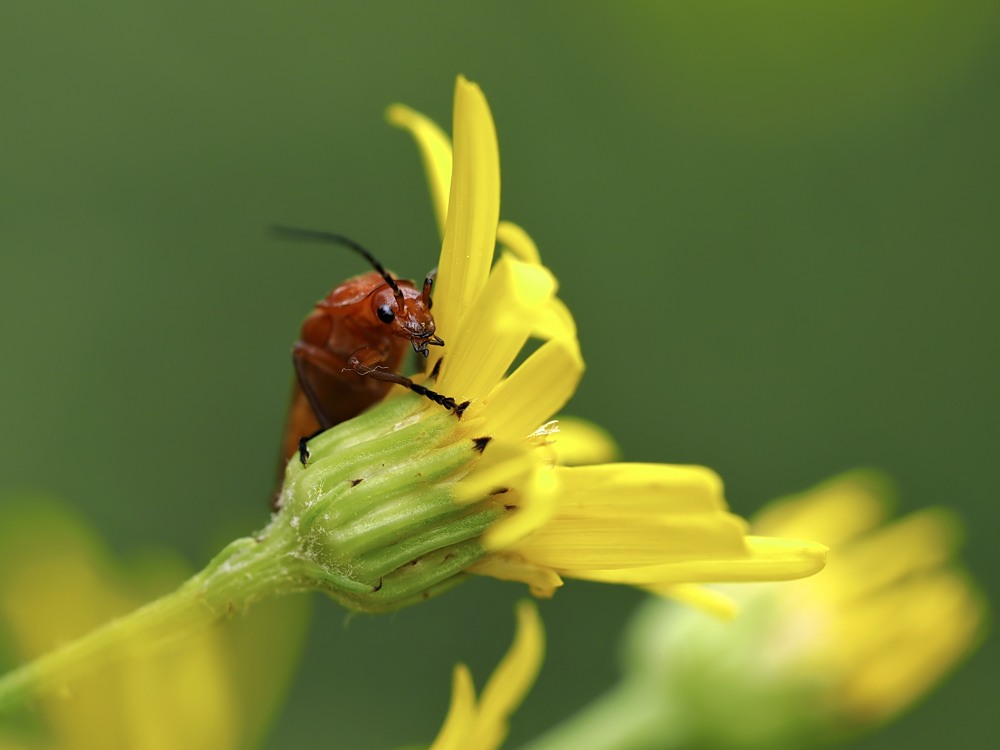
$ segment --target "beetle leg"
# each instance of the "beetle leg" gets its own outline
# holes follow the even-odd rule
[[[385,392],[374,383],[343,375],[352,369],[347,362],[348,353],[333,352],[314,345],[298,342],[293,348],[293,362],[296,374],[296,381],[305,399],[316,418],[318,427],[326,429],[356,415],[365,407],[377,401]],[[385,362],[384,355],[378,354],[379,364]]]
[[[332,426],[330,419],[327,416],[317,396],[305,369],[305,360],[301,352],[296,349],[293,352],[293,362],[295,369],[298,382],[320,424],[320,432]],[[300,441],[300,457],[302,452],[302,446]],[[316,433],[308,438],[314,437]]]
[[[445,396],[414,382],[410,378],[393,372],[378,363],[381,359],[378,351],[369,347],[363,347],[354,352],[348,360],[348,366],[360,375],[404,386],[414,392],[425,397],[449,410],[460,419],[470,402],[466,401],[458,404],[453,398]]]
[[[321,432],[354,416],[383,396],[386,387],[377,382],[356,377],[347,365],[347,354],[340,354],[300,341],[293,346],[292,356],[296,377],[290,416],[283,443],[282,453],[284,461],[298,453],[300,459],[308,457],[308,452],[301,452],[301,437],[310,440]]]
[[[312,434],[307,436],[300,437],[298,443],[298,453],[300,462],[302,466],[306,466],[310,453],[308,449],[308,442],[322,433],[324,430],[321,428]]]

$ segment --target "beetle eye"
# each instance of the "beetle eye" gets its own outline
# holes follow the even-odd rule
[[[395,315],[392,309],[389,305],[380,305],[377,310],[377,315],[380,321],[386,324],[390,324],[395,320]]]

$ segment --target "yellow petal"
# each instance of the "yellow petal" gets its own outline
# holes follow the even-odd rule
[[[544,423],[566,403],[575,391],[583,371],[584,365],[574,338],[548,341],[534,352],[508,377],[492,389],[483,406],[483,416],[489,422],[492,434],[511,439],[525,436]]]
[[[619,517],[626,515],[641,517],[651,513],[664,512],[686,514],[710,513],[726,510],[721,480],[715,472],[702,466],[626,463],[614,463],[579,467],[561,467],[556,470],[563,486],[559,501],[559,513],[568,517]]]
[[[698,515],[686,514],[651,514],[643,518],[633,517],[617,520],[612,515],[590,518],[555,518],[513,547],[517,552],[535,564],[548,566],[571,576],[576,569],[614,569],[647,566],[694,559],[739,557],[743,550],[743,525],[741,519],[727,514]]]
[[[561,300],[552,296],[531,314],[531,336],[545,342],[507,378],[498,383],[485,399],[481,414],[490,424],[494,434],[505,437],[523,437],[545,423],[574,393],[584,370],[584,363],[580,355],[575,323],[569,310]]]
[[[468,747],[466,743],[474,728],[475,716],[475,694],[471,676],[467,667],[463,664],[457,664],[453,674],[452,700],[446,719],[430,750],[464,750]]]
[[[522,263],[505,255],[497,264],[484,287],[470,308],[465,308],[461,328],[448,344],[452,347],[446,352],[438,383],[441,391],[463,400],[484,397],[503,376],[531,334],[535,315],[551,301],[555,286],[554,279],[545,267]],[[469,415],[474,413],[477,406],[474,402]]]
[[[500,746],[507,735],[509,717],[521,703],[533,684],[540,668],[544,649],[544,631],[536,608],[530,601],[521,601],[517,609],[517,629],[514,643],[494,672],[482,693],[478,715],[478,730],[476,744],[467,746],[491,750]]]
[[[890,480],[880,472],[869,470],[856,470],[835,477],[806,492],[777,500],[767,506],[753,518],[754,532],[762,535],[807,538],[815,539],[835,549],[882,523],[888,513],[892,493]]]
[[[554,296],[538,313],[534,321],[534,326],[532,330],[532,336],[544,341],[572,339],[574,344],[578,346],[576,325],[571,313],[564,303]]]
[[[454,116],[454,157],[447,217],[439,266],[438,286],[435,302],[435,318],[439,333],[450,346],[460,323],[484,285],[492,262],[499,213],[500,185],[499,157],[495,128],[487,102],[478,86],[460,76],[456,82]]]
[[[389,122],[410,132],[419,148],[429,184],[436,219],[439,231],[443,236],[447,213],[452,171],[452,150],[450,140],[436,123],[423,115],[401,104],[396,104],[389,107],[386,114]]]
[[[495,439],[489,442],[483,455],[476,464],[473,471],[454,485],[454,495],[457,501],[463,503],[480,501],[498,490],[514,490],[522,494],[530,489],[534,474],[538,469],[538,464],[534,459],[532,446],[523,441],[509,441]]]
[[[528,562],[552,568],[565,575],[575,576],[577,570],[609,570],[645,567],[696,560],[726,560],[749,556],[744,544],[745,521],[726,512],[718,476],[704,467],[633,464],[610,464],[575,468],[561,467],[540,474],[553,476],[559,489],[554,494],[555,508],[551,518],[520,540],[511,539],[508,545]]]
[[[686,605],[725,620],[732,620],[739,614],[740,608],[738,603],[731,597],[715,589],[693,584],[657,584],[643,587],[649,591],[655,594],[673,599]]]
[[[536,608],[529,602],[520,602],[517,611],[517,628],[514,642],[488,681],[477,706],[471,678],[466,667],[459,664],[454,673],[452,704],[444,725],[430,750],[497,750],[507,735],[509,717],[521,703],[537,677],[544,651],[544,633]]]
[[[869,721],[881,719],[907,706],[937,682],[974,644],[980,635],[985,608],[977,593],[964,577],[949,572],[922,577],[892,589],[890,594],[881,594],[861,608],[853,607],[845,611],[838,634],[838,651],[846,669],[842,700],[848,713]],[[842,642],[844,638],[855,638],[848,642]]]
[[[959,542],[959,526],[953,514],[942,508],[931,508],[905,517],[870,534],[841,550],[834,549],[834,565],[829,573],[836,576],[837,595],[842,598],[860,597],[921,571],[941,565],[952,557]]]
[[[602,428],[588,421],[576,417],[560,416],[558,420],[558,432],[553,440],[559,464],[570,466],[591,465],[613,461],[619,456],[619,449],[613,438]]]
[[[534,472],[529,481],[521,485],[521,496],[517,511],[495,523],[483,536],[481,541],[485,548],[491,550],[505,550],[546,525],[553,516],[556,499],[559,493],[559,483],[555,472],[545,469],[539,469]]]
[[[747,555],[709,559],[684,561],[651,566],[618,569],[562,571],[564,575],[587,580],[643,586],[670,583],[708,583],[786,580],[809,576],[821,570],[825,562],[827,547],[810,541],[747,537]]]
[[[541,598],[551,598],[557,588],[563,586],[563,581],[559,575],[549,568],[532,565],[513,553],[499,552],[481,560],[468,568],[469,572],[506,581],[521,582],[527,584],[532,595]]]
[[[515,254],[521,261],[536,264],[541,264],[540,255],[536,245],[526,231],[516,224],[509,221],[500,221],[497,228],[497,242],[503,247]]]

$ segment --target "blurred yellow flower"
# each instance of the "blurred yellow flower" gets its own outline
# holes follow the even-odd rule
[[[500,747],[507,735],[509,717],[517,708],[533,684],[541,664],[544,648],[544,635],[540,618],[534,605],[529,602],[521,602],[517,612],[517,631],[514,643],[484,688],[478,704],[468,667],[460,663],[454,671],[452,703],[447,718],[430,750],[494,750]]]
[[[788,617],[809,628],[807,647],[813,659],[834,676],[832,698],[839,715],[861,726],[883,721],[924,695],[972,647],[981,631],[985,613],[985,603],[965,572],[952,563],[962,530],[956,517],[945,508],[929,508],[889,522],[888,481],[879,474],[861,471],[840,476],[802,495],[778,501],[762,511],[754,520],[755,531],[780,536],[807,535],[828,544],[832,551],[829,568],[807,584],[790,584],[774,589]]]
[[[958,521],[944,508],[927,509],[889,523],[887,481],[875,472],[859,471],[839,476],[804,494],[776,501],[754,519],[755,532],[779,535],[806,535],[830,544],[828,568],[809,580],[742,588],[730,592],[743,609],[734,621],[723,621],[652,599],[637,612],[629,636],[626,675],[619,687],[531,746],[531,750],[675,748],[698,747],[758,749],[815,747],[876,726],[916,702],[974,647],[983,629],[986,605],[972,582],[953,560],[958,537]]]
[[[0,747],[73,749],[220,750],[251,747],[267,727],[288,684],[304,633],[306,600],[288,598],[260,608],[253,616],[195,636],[180,646],[149,655],[142,640],[126,644],[118,660],[77,679],[66,673],[57,692],[43,697],[36,714],[6,715],[0,729]],[[171,590],[190,573],[176,557],[164,553],[148,554],[124,567],[118,566],[91,532],[62,506],[37,496],[20,495],[0,507],[0,642],[7,646],[1,652],[31,658],[139,605],[153,594]]]

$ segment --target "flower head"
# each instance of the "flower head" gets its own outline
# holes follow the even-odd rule
[[[439,128],[421,115],[399,104],[389,109],[389,120],[411,131],[423,153],[443,240],[434,310],[437,329],[448,345],[434,350],[427,363],[434,390],[468,404],[461,419],[403,390],[370,412],[311,441],[309,466],[289,463],[281,511],[298,530],[305,557],[320,570],[324,587],[348,606],[369,611],[390,610],[442,590],[467,572],[526,582],[537,596],[550,596],[566,576],[639,586],[708,603],[691,585],[708,581],[776,580],[810,575],[822,567],[825,549],[817,543],[747,536],[745,522],[727,511],[719,478],[706,467],[607,463],[573,468],[560,463],[607,456],[610,442],[599,430],[568,422],[572,439],[560,450],[561,427],[551,419],[574,392],[584,369],[572,315],[557,295],[557,283],[528,235],[513,223],[499,221],[500,174],[497,141],[490,110],[479,88],[460,77],[455,92],[454,149]],[[530,338],[541,342],[535,351],[514,366]],[[505,248],[493,263],[497,241]]]
[[[557,282],[528,235],[516,225],[499,219],[500,178],[497,139],[490,110],[479,88],[460,77],[455,90],[454,147],[434,122],[399,104],[389,109],[390,121],[412,132],[427,169],[437,221],[444,232],[435,309],[438,330],[449,344],[432,355],[429,369],[436,374],[436,390],[471,402],[461,421],[450,421],[450,439],[476,441],[481,453],[453,490],[459,503],[473,504],[494,496],[494,508],[504,511],[480,537],[486,556],[470,567],[473,572],[527,582],[536,595],[551,595],[564,576],[652,587],[665,593],[680,592],[676,585],[707,581],[771,580],[809,575],[822,567],[823,546],[807,542],[747,537],[744,521],[727,512],[719,478],[707,468],[691,466],[603,464],[575,468],[564,465],[583,453],[600,460],[610,454],[606,437],[571,420],[563,425],[550,421],[574,393],[584,368],[572,315],[557,295]],[[541,341],[537,349],[515,368],[513,364],[529,339]],[[494,264],[494,248],[498,241],[504,249]],[[437,415],[433,405],[421,405],[423,413]],[[568,450],[559,450],[565,436]]]
[[[637,614],[629,637],[626,679],[607,698],[532,747],[538,750],[573,747],[572,737],[593,723],[592,716],[607,716],[601,705],[621,708],[606,725],[606,742],[589,745],[595,750],[648,747],[786,748],[812,747],[888,720],[923,696],[972,648],[981,632],[986,606],[965,573],[953,563],[958,527],[954,517],[942,508],[927,509],[888,523],[886,479],[870,471],[839,476],[802,495],[776,501],[754,520],[754,529],[768,534],[808,535],[831,545],[829,567],[808,580],[731,590],[742,611],[736,621],[723,621],[652,599]]]
[[[782,536],[805,535],[825,541],[833,551],[832,565],[813,580],[774,588],[779,609],[813,630],[803,647],[811,659],[820,662],[833,678],[831,699],[836,713],[850,724],[863,726],[881,722],[907,707],[933,687],[974,644],[981,632],[986,606],[966,573],[952,562],[961,536],[960,523],[949,510],[939,507],[922,510],[896,520],[889,521],[890,482],[875,472],[859,471],[837,477],[800,496],[777,501],[753,519],[755,530]]]

